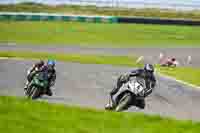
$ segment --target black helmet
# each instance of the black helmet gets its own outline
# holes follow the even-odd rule
[[[44,65],[44,61],[43,60],[39,60],[36,64],[37,67],[40,67]]]
[[[174,58],[172,58],[172,61],[176,61],[176,59]]]
[[[145,64],[144,69],[146,71],[150,72],[154,72],[154,68],[152,64]]]

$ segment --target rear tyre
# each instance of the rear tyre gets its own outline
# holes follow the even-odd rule
[[[46,95],[51,96],[54,94],[52,92],[49,87],[46,91]]]
[[[121,99],[119,102],[119,103],[116,108],[115,111],[119,112],[124,110],[127,109],[131,101],[132,97],[130,93],[126,93]]]
[[[136,106],[140,108],[140,109],[144,109],[145,107],[145,100],[144,99],[140,99],[138,100],[137,101]]]

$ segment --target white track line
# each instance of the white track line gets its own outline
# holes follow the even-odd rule
[[[0,60],[25,60],[25,58],[13,57],[0,57]]]
[[[163,74],[159,72],[157,72],[159,75],[163,77],[168,79],[173,80],[180,83],[191,87],[200,89],[200,86],[197,86],[184,81],[176,79],[176,78]]]
[[[24,60],[28,60],[28,58],[24,58],[16,57],[0,57],[0,60],[16,60],[20,61]],[[34,58],[30,58],[29,59],[34,60],[38,60],[40,59]]]
[[[7,57],[0,57],[0,60],[6,60],[10,58]]]

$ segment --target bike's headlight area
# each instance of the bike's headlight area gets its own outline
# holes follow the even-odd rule
[[[35,82],[35,84],[37,84],[41,86],[44,86],[44,83],[36,79]]]
[[[36,79],[34,80],[37,85],[38,83],[40,82]]]
[[[44,86],[44,83],[40,83],[41,86]]]

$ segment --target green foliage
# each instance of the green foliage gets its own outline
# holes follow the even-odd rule
[[[30,22],[32,21],[24,22],[16,22],[7,21],[3,22],[0,22],[0,30],[1,28],[0,37],[0,42],[7,43],[11,42],[19,44],[23,44],[46,45],[52,44],[57,45],[76,45],[94,47],[170,47],[199,46],[200,38],[200,27],[182,26],[168,26],[154,25],[132,24],[111,24],[89,23],[67,22]]]
[[[20,51],[16,52],[12,51],[1,51],[0,53],[0,57],[7,57],[11,58],[14,57],[22,58],[43,59],[54,59],[62,61],[72,62],[76,62],[86,64],[105,64],[116,65],[133,66],[141,66],[141,64],[136,64],[136,58],[132,56],[110,56],[92,55],[88,55],[70,54],[58,54],[46,53],[42,53],[26,51]]]
[[[150,116],[138,113],[126,113],[106,112],[102,110],[96,110],[85,108],[74,107],[55,104],[50,104],[43,102],[39,102],[27,100],[22,98],[8,97],[0,96],[0,128],[1,132],[12,133],[20,132],[21,133],[58,133],[109,133],[113,132],[118,133],[127,133],[131,132],[138,133],[169,133],[198,133],[200,129],[200,124],[189,121],[179,121],[167,118],[162,118],[159,116]]]

